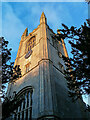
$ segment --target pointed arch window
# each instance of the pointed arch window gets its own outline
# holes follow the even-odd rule
[[[26,52],[27,54],[30,50],[31,52],[31,50],[36,44],[36,37],[34,36],[31,38],[30,39],[27,43],[26,46]]]
[[[21,90],[16,96],[17,100],[16,98],[17,102],[16,100],[16,108],[13,113],[12,116],[13,120],[29,120],[30,119],[31,120],[32,116],[32,98],[33,90],[32,86],[27,86],[27,87]]]

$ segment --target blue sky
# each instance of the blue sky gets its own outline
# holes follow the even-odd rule
[[[13,48],[12,49],[12,61],[14,61],[16,57],[16,55],[19,45],[19,41],[20,43],[21,36],[27,26],[29,30],[29,32],[33,32],[31,31],[36,28],[39,24],[40,17],[42,12],[44,11],[47,18],[47,22],[50,27],[51,28],[56,32],[58,28],[62,28],[61,23],[63,23],[70,27],[70,26],[74,25],[75,26],[80,27],[80,25],[84,23],[84,22],[88,17],[88,7],[87,3],[83,2],[41,2],[43,3],[39,2],[3,2],[2,5],[2,34],[5,38],[5,39],[9,41],[9,47]],[[70,51],[68,46],[68,51]]]
[[[26,27],[28,27],[30,33],[31,32],[39,25],[39,23],[40,17],[43,10],[47,18],[47,22],[50,28],[56,33],[56,32],[58,28],[62,28],[62,26],[61,24],[63,23],[70,27],[70,26],[74,25],[72,26],[80,27],[80,25],[84,23],[88,17],[88,7],[87,3],[83,2],[3,2],[2,5],[2,12],[0,13],[2,17],[2,36],[4,36],[7,41],[8,39],[9,43],[9,47],[12,48],[12,61],[15,61],[16,56],[19,45],[20,40],[23,33]],[[66,45],[68,52],[69,56],[71,56],[70,51],[70,47],[66,41]]]

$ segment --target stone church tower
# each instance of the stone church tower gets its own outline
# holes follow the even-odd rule
[[[20,104],[19,105],[12,116],[14,119],[19,120],[28,120],[32,118],[32,120],[59,120],[62,118],[85,118],[86,116],[82,109],[84,105],[82,104],[85,104],[81,101],[77,101],[76,103],[72,103],[70,98],[68,96],[68,90],[66,80],[65,80],[63,72],[65,68],[65,66],[64,62],[62,58],[62,55],[68,56],[67,53],[65,45],[63,39],[60,43],[55,37],[55,33],[49,27],[47,24],[47,20],[44,13],[43,12],[40,18],[40,23],[37,28],[32,31],[32,32],[28,34],[28,30],[26,27],[26,29],[21,37],[21,39],[16,59],[14,65],[20,65],[20,66],[22,73],[22,77],[16,80],[15,83],[10,83],[8,87],[7,96],[12,98],[13,100],[13,97],[16,93],[17,100],[18,100]]]

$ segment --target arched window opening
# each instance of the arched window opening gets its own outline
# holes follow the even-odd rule
[[[32,87],[29,87],[25,88],[19,92],[16,96],[17,99],[16,104],[17,102],[16,106],[17,106],[15,110],[14,109],[14,114],[12,115],[13,119],[14,120],[31,120],[32,114],[32,100],[33,88]]]
[[[36,37],[34,36],[31,38],[30,39],[27,43],[26,46],[26,52],[27,54],[30,50],[31,52],[31,50],[36,44]]]

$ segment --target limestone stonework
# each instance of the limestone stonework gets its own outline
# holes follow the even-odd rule
[[[47,20],[44,13],[43,12],[40,19],[40,23],[37,28],[33,30],[34,31],[28,34],[28,29],[25,30],[21,38],[21,39],[16,59],[14,65],[20,65],[20,66],[22,73],[22,77],[15,81],[15,83],[10,83],[8,87],[7,96],[11,96],[12,98],[15,92],[19,100],[19,96],[25,96],[25,101],[22,101],[20,106],[16,109],[16,114],[12,115],[13,119],[19,119],[23,120],[25,118],[26,120],[31,118],[32,116],[32,119],[45,120],[59,120],[62,118],[87,118],[87,114],[83,112],[83,108],[85,108],[81,106],[85,106],[82,100],[77,101],[76,103],[72,103],[70,98],[68,96],[68,92],[67,83],[65,79],[63,74],[63,70],[66,69],[65,66],[64,62],[62,58],[62,54],[66,56],[68,56],[66,49],[65,44],[63,40],[61,42],[56,39],[55,37],[55,33],[49,27],[47,24]],[[33,42],[34,39],[34,44]],[[25,106],[23,105],[26,104]]]

